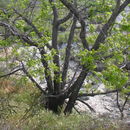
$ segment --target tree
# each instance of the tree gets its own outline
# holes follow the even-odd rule
[[[11,47],[12,52],[15,56],[10,68],[16,68],[9,73],[1,76],[1,78],[15,73],[19,70],[24,72],[25,76],[28,77],[43,94],[46,108],[56,113],[60,113],[67,98],[68,98],[67,104],[64,110],[64,113],[71,113],[77,98],[83,96],[91,96],[110,93],[116,93],[123,92],[128,100],[130,88],[128,84],[129,78],[128,70],[126,68],[129,58],[130,40],[129,36],[130,28],[129,20],[130,16],[129,14],[123,10],[130,4],[130,0],[118,0],[114,1],[112,0],[84,1],[72,0],[74,1],[64,0],[36,0],[32,1],[26,0],[21,0],[15,1],[15,0],[3,8],[0,9],[1,13],[0,17],[1,37],[0,45],[4,47]],[[90,80],[96,82],[102,82],[108,86],[109,86],[108,91],[101,93],[95,91],[91,93],[89,92],[88,83],[86,86],[85,81]],[[37,81],[45,79],[46,86],[43,88],[41,84]],[[86,88],[86,93],[80,93],[81,86]],[[120,16],[122,19],[119,21],[115,20]],[[69,63],[73,61],[73,68]],[[15,67],[18,66],[18,69]],[[70,70],[71,74],[69,75]]]

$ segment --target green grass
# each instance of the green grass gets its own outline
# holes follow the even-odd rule
[[[96,118],[86,114],[80,115],[76,113],[75,112],[70,115],[66,115],[62,114],[60,115],[56,115],[49,111],[44,110],[44,109],[39,103],[37,99],[39,96],[40,92],[29,83],[23,86],[25,87],[17,86],[15,87],[22,87],[17,91],[8,94],[4,93],[4,87],[3,89],[1,85],[0,92],[0,99],[3,99],[1,103],[0,110],[0,129],[3,130],[3,127],[8,127],[9,125],[9,130],[121,130],[121,128],[117,121],[111,121],[110,119],[102,118]],[[122,130],[126,130],[124,129],[122,128]]]

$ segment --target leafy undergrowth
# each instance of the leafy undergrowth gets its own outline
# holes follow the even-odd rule
[[[74,113],[68,116],[66,115],[60,114],[62,115],[56,115],[43,109],[38,100],[40,96],[40,92],[30,83],[23,84],[19,85],[17,84],[16,86],[16,80],[12,81],[6,79],[1,81],[0,96],[0,101],[1,99],[0,106],[0,130],[8,129],[9,130],[125,130],[130,129],[119,125],[119,121],[113,121],[109,119],[103,118],[99,118],[93,117],[89,115],[83,114],[85,115],[80,115],[74,112]],[[13,87],[13,88],[9,90],[10,89],[6,86],[12,86],[9,88]],[[15,82],[15,86],[11,85]],[[8,88],[8,92],[7,90],[6,88]]]

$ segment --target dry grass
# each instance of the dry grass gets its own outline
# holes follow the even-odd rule
[[[6,94],[16,93],[18,91],[18,87],[16,86],[15,85],[13,81],[6,79],[2,80],[1,79],[0,84],[1,88],[0,88],[3,93]]]

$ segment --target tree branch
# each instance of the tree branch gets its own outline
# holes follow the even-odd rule
[[[19,32],[15,30],[17,29],[14,29],[11,25],[1,22],[0,21],[0,26],[8,27],[8,28],[11,32],[13,35],[17,36],[21,39],[23,39],[23,41],[28,43],[30,46],[34,46],[38,47],[38,45],[36,43],[32,42],[30,38],[28,36],[17,33]],[[48,70],[48,65],[46,61],[45,62],[43,55],[44,57],[45,52],[43,47],[42,52],[40,48],[40,53],[42,58],[42,62],[45,68],[46,68],[45,71],[45,75],[47,83],[49,90],[49,92],[52,92],[53,89],[51,88],[53,88],[51,76],[47,74],[49,73],[48,72],[49,68]],[[43,52],[44,50],[44,54]]]
[[[74,105],[74,107],[75,110],[79,115],[80,113]],[[65,101],[65,102],[67,106],[67,101]]]
[[[25,68],[24,64],[21,62],[23,69],[22,68],[23,71],[26,75],[37,87],[38,88],[45,94],[46,94],[46,90],[45,92],[43,89],[35,80],[27,71]]]
[[[130,2],[130,0],[125,0],[125,1],[120,7],[120,0],[117,0],[117,3],[115,8],[111,16],[106,24],[105,23],[101,30],[95,42],[93,47],[91,48],[97,50],[99,48],[100,44],[104,42],[107,37],[108,33],[109,30],[115,21],[117,17],[124,9]]]
[[[77,98],[78,94],[79,91],[82,86],[83,83],[88,73],[88,71],[84,66],[83,68],[77,79],[71,87],[70,87],[68,92],[69,100],[64,112],[66,114],[67,113],[71,113],[72,111],[73,106],[74,108],[74,104]]]
[[[118,108],[121,114],[121,121],[123,119],[124,115],[123,110],[124,112],[124,108],[128,100],[130,95],[127,95],[125,98],[125,100],[122,106],[120,105],[119,100],[119,91],[117,91],[117,100],[116,98]]]
[[[0,26],[2,26],[8,28],[9,30],[12,34],[12,35],[16,36],[21,39],[25,42],[29,44],[30,46],[34,46],[37,47],[38,45],[30,39],[27,35],[21,34],[12,26],[11,25],[4,22],[1,22],[0,20]]]
[[[44,49],[44,46],[43,48],[39,48],[37,44],[35,42],[31,41],[31,40],[28,36],[18,33],[18,31],[12,26],[6,23],[2,22],[0,22],[0,26],[3,26],[8,28],[12,34],[12,35],[16,36],[21,39],[25,42],[29,44],[30,46],[34,46],[38,48],[40,52],[42,58],[41,59],[42,62],[44,67],[45,67],[45,75],[47,83],[49,90],[49,92],[52,92],[53,90],[52,79],[50,75],[48,75],[49,71],[49,69],[47,61],[46,61],[44,56],[46,53]]]
[[[62,24],[66,22],[68,20],[73,16],[71,12],[70,12],[67,14],[68,15],[63,18],[58,20],[58,24]]]
[[[90,96],[103,95],[112,93],[116,93],[118,91],[116,90],[112,90],[110,91],[98,93],[87,93],[79,94],[78,97],[86,96]]]
[[[60,0],[63,4],[65,6],[72,12],[79,21],[81,25],[80,40],[81,38],[82,43],[84,48],[89,50],[89,46],[87,41],[86,38],[86,24],[84,20],[79,12],[76,7],[71,4],[71,3],[66,0]]]
[[[54,88],[53,87],[52,78],[50,73],[50,69],[49,68],[48,63],[45,59],[45,57],[46,51],[45,53],[44,48],[39,48],[39,49],[41,56],[41,61],[44,67],[45,67],[45,72],[44,70],[45,74],[45,78],[47,83],[49,93],[52,93]]]
[[[41,60],[43,64],[43,65],[46,69],[45,70],[45,76],[47,83],[49,92],[52,92],[53,90],[52,79],[50,75],[48,75],[49,70],[50,72],[48,65],[47,61],[46,61],[44,56],[46,53],[44,47],[40,49],[41,48],[39,48],[42,59]],[[22,16],[22,18],[27,24],[31,26],[39,38],[43,37],[43,36],[38,30],[34,24],[28,19],[21,14],[16,10],[14,10],[16,14],[18,14],[21,18]],[[50,49],[51,48],[47,43],[46,46]]]
[[[76,21],[77,21],[74,17],[73,22],[73,23],[71,27],[69,36],[68,40],[65,54],[65,58],[63,67],[62,76],[62,83],[63,81],[62,86],[64,86],[65,85],[66,79],[68,68],[70,57],[71,45],[73,41],[75,28],[76,26]]]
[[[44,36],[40,33],[42,32],[39,32],[39,31],[35,25],[28,19],[21,14],[15,9],[14,8],[15,13],[19,15],[28,25],[32,27],[32,28],[39,38],[42,38]],[[48,44],[45,45],[50,49],[53,48]]]
[[[78,98],[75,100],[79,101],[87,106],[91,111],[95,113],[96,112],[89,104],[82,100]]]
[[[20,16],[28,25],[32,27],[34,31],[38,36],[40,39],[42,36],[42,35],[38,30],[34,24],[28,19],[21,14],[15,9],[14,8],[14,12]]]
[[[130,95],[127,95],[123,104],[122,109],[123,111],[126,104],[128,101]]]
[[[59,93],[61,88],[61,84],[58,79],[60,79],[60,69],[59,56],[58,43],[57,38],[58,40],[58,27],[59,29],[58,20],[58,11],[55,5],[55,0],[49,0],[50,3],[52,7],[53,13],[53,17],[54,15],[53,20],[52,35],[52,47],[56,52],[56,53],[53,57],[53,62],[58,68],[58,70],[54,70],[54,93],[58,94]]]
[[[7,74],[3,75],[0,76],[0,78],[6,77],[12,75],[17,72],[22,70],[24,68],[21,68],[14,70],[11,72]]]

